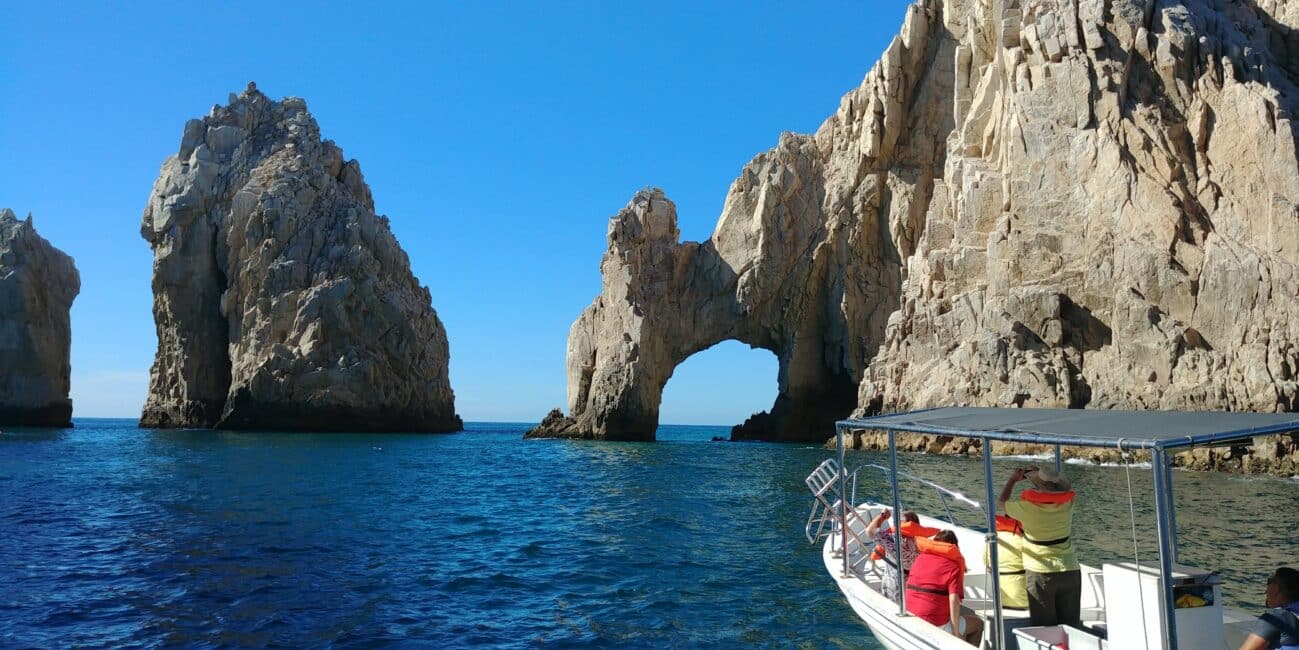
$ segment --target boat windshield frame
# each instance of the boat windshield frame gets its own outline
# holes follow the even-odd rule
[[[994,543],[996,507],[992,469],[991,441],[1019,442],[1054,446],[1056,468],[1061,468],[1061,446],[1117,449],[1121,452],[1143,450],[1151,452],[1161,582],[1160,613],[1164,628],[1163,649],[1177,650],[1172,574],[1178,554],[1170,451],[1238,442],[1258,436],[1299,431],[1299,413],[1261,413],[1004,408],[978,407],[943,407],[861,418],[850,418],[836,422],[836,453],[839,463],[840,494],[848,495],[844,437],[848,431],[886,431],[888,436],[889,470],[896,548],[902,548],[896,438],[897,433],[930,434],[979,440],[984,468],[988,561],[991,576],[989,594],[993,602],[994,623],[990,637],[994,650],[1006,649],[1001,602],[998,544]],[[848,504],[846,498],[840,500],[840,521],[847,521]],[[903,572],[898,572],[897,594],[904,594]],[[904,598],[898,598],[899,617],[906,615]],[[843,573],[849,576],[848,555],[845,551]]]

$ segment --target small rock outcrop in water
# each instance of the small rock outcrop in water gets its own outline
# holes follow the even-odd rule
[[[779,391],[774,409],[738,429],[735,436],[793,440],[829,434],[827,421],[847,415],[947,405],[1278,411],[1299,409],[1299,125],[1299,3],[1276,0],[1160,2],[1156,0],[922,0],[911,7],[900,32],[865,79],[812,136],[783,135],[777,148],[756,157],[733,184],[713,236],[704,243],[678,243],[673,206],[657,192],[640,194],[610,224],[602,293],[574,324],[568,341],[569,430],[605,438],[652,438],[662,389],[677,363],[720,340],[733,339],[773,351],[780,361]]]
[[[186,124],[178,153],[166,160],[143,215],[142,234],[154,250],[154,310],[159,344],[140,426],[336,431],[451,431],[461,429],[448,376],[448,344],[443,326],[432,308],[430,294],[412,275],[407,257],[389,229],[388,218],[375,214],[371,194],[356,160],[346,160],[334,142],[321,139],[318,126],[300,98],[272,101],[250,84],[247,91]]]
[[[21,222],[11,209],[0,210],[0,425],[64,427],[71,425],[72,405],[70,398],[70,308],[80,289],[80,279],[72,258],[57,249],[36,233],[30,216]]]

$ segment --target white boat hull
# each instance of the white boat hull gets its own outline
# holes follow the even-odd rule
[[[880,643],[891,650],[970,650],[971,646],[959,638],[913,615],[900,615],[898,605],[878,592],[879,577],[873,574],[860,577],[854,574],[844,575],[842,555],[838,551],[839,535],[828,536],[822,548],[822,556],[826,569],[854,611],[869,628]],[[926,526],[949,529],[956,533],[962,552],[971,571],[966,576],[966,596],[962,604],[981,616],[985,622],[984,647],[991,647],[992,605],[986,588],[990,577],[984,572],[982,556],[984,534],[921,515],[921,523]],[[1105,623],[1103,586],[1098,577],[1103,572],[1093,567],[1082,565],[1084,589],[1081,598],[1083,625]],[[1224,607],[1223,613],[1226,650],[1235,650],[1244,639],[1255,617],[1239,610]],[[1006,621],[1005,648],[1016,648],[1016,641],[1009,629],[1028,626],[1027,612],[1020,610],[1003,610],[1003,617]],[[881,504],[867,503],[856,508],[867,521],[884,508]]]

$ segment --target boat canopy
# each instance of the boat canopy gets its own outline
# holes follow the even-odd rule
[[[845,419],[836,423],[839,430],[868,429],[922,433],[993,440],[1134,450],[1143,449],[1173,449],[1243,440],[1260,435],[1299,431],[1299,413],[1269,413],[1154,411],[1024,408],[946,407],[864,418]]]

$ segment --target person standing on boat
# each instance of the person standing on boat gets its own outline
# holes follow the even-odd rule
[[[1023,537],[1023,527],[1017,519],[998,514],[995,519],[998,544],[999,585],[1001,594],[1001,603],[1003,608],[1023,610],[1028,609],[1028,599],[1022,551]],[[990,567],[990,546],[983,549],[985,567]]]
[[[959,549],[957,536],[951,530],[939,530],[932,539],[915,538],[920,553],[907,579],[906,611],[961,638],[972,645],[978,645],[983,631],[982,619],[972,613],[962,613],[961,606],[964,590],[965,561]]]
[[[895,534],[891,526],[884,529],[884,525],[892,515],[891,510],[885,509],[868,524],[864,534],[869,538],[873,538],[877,545],[871,559],[879,559],[884,562],[885,568],[881,582],[883,595],[896,601],[898,580],[897,570],[899,553],[897,551]],[[902,569],[905,578],[919,554],[914,537],[927,537],[937,533],[939,529],[921,526],[917,514],[913,511],[907,510],[901,512],[902,554]]]
[[[1030,618],[1033,626],[1051,626],[1063,624],[1080,627],[1081,572],[1070,538],[1075,495],[1068,478],[1053,468],[1035,468],[1018,468],[1013,472],[998,498],[998,509],[1021,522],[1024,534],[1021,543]],[[1019,499],[1010,499],[1014,486],[1026,478],[1033,482],[1035,487],[1023,489]]]
[[[1299,650],[1299,571],[1286,567],[1280,567],[1267,580],[1265,603],[1270,609],[1259,617],[1239,650]]]

